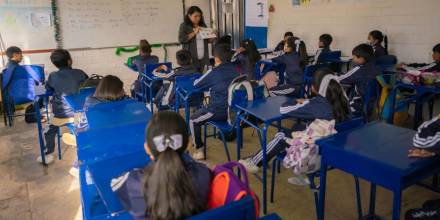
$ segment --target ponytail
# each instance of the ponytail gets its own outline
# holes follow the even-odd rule
[[[197,201],[197,195],[196,190],[193,185],[191,176],[186,170],[180,155],[172,149],[169,148],[160,154],[155,162],[148,169],[146,173],[146,180],[144,184],[144,197],[147,205],[146,216],[152,220],[173,220],[182,219],[197,214],[203,210],[202,206]]]
[[[327,99],[330,103],[332,105],[333,115],[337,123],[345,121],[349,119],[350,112],[348,100],[347,100],[345,92],[342,87],[337,81],[333,80],[331,80],[328,87],[326,97]]]
[[[388,49],[388,36],[386,35],[384,35],[384,45],[385,51],[387,55],[389,54]]]
[[[169,111],[163,111],[153,115],[146,130],[146,142],[155,161],[146,168],[143,193],[147,208],[146,207],[145,213],[149,220],[174,220],[183,219],[191,216],[203,211],[206,204],[200,204],[197,198],[197,192],[193,182],[193,178],[186,169],[182,157],[188,145],[189,138],[187,128],[185,121],[179,114]]]

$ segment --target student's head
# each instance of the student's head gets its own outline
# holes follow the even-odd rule
[[[188,25],[197,26],[206,27],[202,10],[197,6],[191,6],[186,13],[185,22]]]
[[[57,49],[53,51],[50,57],[51,61],[58,69],[65,68],[71,67],[72,63],[72,59],[70,54],[67,50],[63,49]]]
[[[232,37],[230,35],[227,35],[220,37],[217,42],[217,44],[221,44],[232,45]]]
[[[289,37],[284,45],[284,52],[287,53],[298,53],[298,54],[300,57],[301,63],[302,65],[306,65],[307,63],[308,57],[307,53],[306,44],[300,39],[296,37]]]
[[[187,66],[192,64],[192,59],[191,54],[188,50],[184,49],[182,49],[176,52],[176,59],[179,66]]]
[[[357,64],[364,64],[371,61],[373,58],[373,50],[371,46],[367,44],[361,44],[357,46],[352,50],[353,61]]]
[[[368,41],[370,44],[371,45],[381,44],[384,40],[384,36],[382,32],[378,30],[374,30],[370,32],[368,36]]]
[[[144,39],[140,41],[139,47],[140,55],[143,56],[150,56],[152,51],[152,50],[151,46],[147,40]]]
[[[323,69],[317,70],[314,74],[312,85],[312,93],[315,95],[320,95],[326,98],[332,106],[333,115],[336,122],[342,122],[346,120],[350,117],[350,112],[348,100],[344,90],[337,80],[337,77],[331,69]]]
[[[433,52],[432,57],[434,61],[439,62],[440,62],[440,44],[438,44],[433,47]]]
[[[246,39],[240,42],[240,47],[244,49],[244,53],[249,57],[251,58],[251,60],[257,61],[261,59],[261,56],[254,41],[250,39]]]
[[[108,75],[104,77],[103,77],[99,83],[97,87],[95,92],[94,97],[101,100],[115,101],[123,99],[125,96],[125,92],[123,86],[123,82],[117,77],[112,75]]]
[[[145,149],[147,153],[154,162],[146,170],[144,197],[147,206],[146,215],[151,219],[183,219],[198,213],[203,209],[197,200],[197,194],[190,175],[185,168],[182,158],[182,155],[186,150],[189,143],[189,137],[187,127],[183,118],[177,113],[169,111],[162,111],[154,115],[147,126],[146,133]]]
[[[284,40],[285,43],[289,37],[294,37],[293,33],[289,31],[290,32],[285,32],[283,40]]]
[[[224,63],[228,63],[231,62],[232,55],[231,48],[229,45],[223,44],[217,44],[214,49],[214,54],[215,66],[217,66]]]
[[[319,38],[319,48],[325,48],[330,47],[331,44],[333,40],[332,36],[329,34],[322,34]]]
[[[6,53],[6,55],[8,58],[10,60],[18,63],[22,61],[23,58],[22,51],[19,47],[14,46],[10,46],[12,47],[7,48]]]

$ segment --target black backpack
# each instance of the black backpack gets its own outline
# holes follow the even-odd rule
[[[101,80],[102,80],[103,76],[95,74],[93,74],[79,87],[82,88],[89,88],[94,87],[96,88]]]

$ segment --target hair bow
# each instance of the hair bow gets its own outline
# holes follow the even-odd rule
[[[168,147],[174,150],[176,150],[182,147],[183,138],[181,134],[173,134],[175,135],[167,136],[163,135],[157,136],[153,138],[153,141],[159,153],[160,152],[164,152]]]

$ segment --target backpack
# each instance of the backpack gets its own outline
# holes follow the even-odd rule
[[[234,126],[236,117],[236,110],[234,105],[239,104],[245,104],[250,101],[252,101],[256,99],[260,99],[265,98],[269,96],[268,90],[267,89],[262,81],[258,82],[259,81],[251,81],[247,80],[247,75],[243,75],[238,77],[233,80],[228,88],[228,112],[227,110],[228,118],[228,123],[232,126]]]
[[[41,66],[33,65],[25,65],[21,66],[17,66],[14,70],[6,70],[4,74],[6,75],[10,75],[10,78],[9,82],[2,82],[6,85],[3,85],[5,90],[7,90],[7,95],[11,101],[11,104],[17,105],[26,103],[33,102],[35,98],[35,92],[36,84],[41,84],[44,80],[44,70]]]
[[[103,76],[95,74],[93,74],[79,87],[82,88],[94,88],[92,87],[96,88],[101,80],[102,80]]]
[[[254,200],[256,216],[259,216],[260,207],[259,198],[255,194],[249,187],[248,176],[245,167],[241,164],[237,162],[229,162],[222,165],[218,165],[214,168],[213,173],[214,177],[212,181],[211,186],[208,202],[208,208],[211,209],[217,208],[233,202],[238,201],[243,198],[250,195]],[[233,170],[236,166],[241,173],[242,179],[235,174]]]

